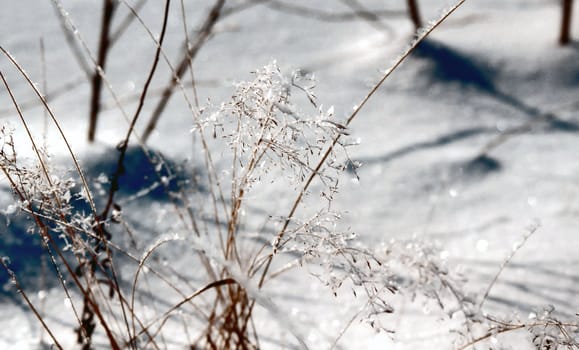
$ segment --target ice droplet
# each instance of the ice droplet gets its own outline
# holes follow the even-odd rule
[[[298,315],[300,312],[300,310],[298,308],[294,307],[291,310],[291,315],[294,316]]]
[[[454,198],[458,196],[458,191],[456,189],[452,188],[448,191],[450,197]]]
[[[67,309],[72,309],[72,302],[70,298],[65,298],[64,301],[64,307]]]
[[[481,239],[477,241],[476,245],[476,249],[480,252],[486,252],[488,248],[489,244],[487,240]]]
[[[42,290],[39,290],[37,294],[38,299],[41,300],[42,300],[46,299],[47,295],[46,291]]]
[[[334,112],[334,106],[332,105],[327,111],[327,113],[326,113],[328,116],[329,117],[333,116]]]

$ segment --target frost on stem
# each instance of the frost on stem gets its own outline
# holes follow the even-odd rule
[[[199,122],[193,131],[211,130],[215,138],[225,140],[231,152],[232,167],[227,173],[231,176],[232,209],[236,199],[240,199],[268,175],[285,177],[293,185],[287,189],[294,192],[289,198],[298,198],[297,206],[303,207],[302,194],[308,196],[317,191],[325,204],[308,216],[292,212],[291,217],[277,216],[281,222],[288,222],[287,228],[278,245],[280,254],[298,258],[299,263],[307,266],[309,271],[336,295],[341,292],[342,286],[349,285],[355,295],[359,293],[369,299],[366,317],[374,318],[394,311],[386,300],[388,295],[396,291],[388,268],[369,250],[357,244],[355,232],[340,229],[339,221],[341,214],[332,210],[333,195],[338,191],[340,174],[354,163],[348,157],[345,148],[352,144],[336,142],[342,135],[348,135],[348,129],[335,118],[333,106],[327,109],[318,106],[314,92],[314,78],[295,73],[289,77],[284,76],[275,62],[254,72],[255,76],[253,81],[237,83],[234,95],[215,112]],[[312,107],[313,113],[302,112],[299,104],[294,101],[293,91],[303,95]],[[306,183],[313,173],[321,186],[306,188]],[[330,153],[327,158],[322,158],[328,149]]]
[[[58,234],[66,243],[65,249],[84,250],[85,243],[75,239],[79,237],[71,237],[71,232],[89,232],[91,220],[82,213],[75,212],[73,202],[77,197],[75,190],[75,180],[64,172],[49,168],[49,157],[44,150],[38,150],[44,162],[18,159],[13,138],[13,129],[7,125],[3,125],[0,129],[0,167],[9,184],[15,196],[16,203],[14,207],[35,218],[47,229]],[[30,228],[32,232],[38,231],[41,227]],[[16,209],[12,214],[17,215]]]
[[[335,295],[346,292],[363,299],[366,306],[359,315],[377,330],[386,330],[381,325],[382,317],[395,311],[390,304],[391,294],[401,289],[412,294],[421,294],[441,307],[451,317],[455,313],[463,314],[466,320],[476,316],[473,310],[474,300],[462,291],[462,280],[445,269],[445,264],[437,258],[439,250],[415,240],[385,244],[385,249],[366,247],[356,240],[355,232],[341,229],[339,221],[342,214],[332,209],[333,195],[338,191],[340,175],[344,170],[354,170],[358,166],[348,158],[346,148],[353,144],[341,141],[341,136],[349,134],[347,128],[335,119],[332,106],[326,110],[318,106],[313,90],[314,86],[312,78],[295,73],[289,77],[284,76],[274,62],[254,72],[253,81],[238,83],[231,99],[223,104],[213,113],[198,121],[193,130],[202,134],[207,130],[213,134],[214,141],[225,142],[231,153],[223,158],[232,162],[221,184],[231,184],[231,196],[228,200],[230,234],[242,226],[237,222],[248,191],[267,184],[266,177],[277,182],[282,175],[292,184],[285,189],[292,192],[289,198],[297,198],[294,204],[301,209],[306,205],[302,197],[309,197],[318,192],[324,204],[308,210],[294,210],[271,216],[277,218],[283,228],[283,234],[274,231],[270,241],[274,241],[280,255],[298,259],[291,266],[302,265]],[[259,273],[266,271],[263,282],[286,271],[286,267],[276,270],[260,270],[264,265],[249,266],[248,276],[262,277]],[[294,92],[304,95],[312,106],[313,113],[302,112],[303,106],[295,102]],[[247,261],[264,261],[268,258],[266,249],[260,257],[245,257]],[[321,186],[309,186],[309,181],[313,176]],[[323,158],[329,149],[329,157]],[[277,259],[277,255],[271,255],[271,259]]]
[[[526,327],[532,337],[532,342],[536,349],[555,349],[562,348],[575,349],[579,348],[579,326],[577,322],[564,322],[558,319],[555,315],[555,307],[551,305],[547,305],[533,313],[532,323]]]
[[[303,75],[298,72],[289,77],[283,75],[274,62],[254,72],[255,77],[253,81],[238,83],[234,94],[229,101],[222,104],[218,110],[207,118],[199,122],[194,130],[210,128],[216,137],[224,138],[232,151],[233,160],[232,169],[234,190],[248,190],[265,175],[278,170],[298,188],[306,178],[312,172],[321,153],[338,134],[345,132],[345,128],[334,118],[332,107],[325,111],[316,105],[316,97],[312,91],[314,86],[312,77]],[[292,94],[293,89],[303,93],[316,110],[313,114],[302,113],[294,102]],[[330,188],[337,180],[337,174],[331,171],[331,167],[337,165],[331,164],[319,171],[319,178]]]

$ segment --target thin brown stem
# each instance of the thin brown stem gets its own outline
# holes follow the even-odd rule
[[[158,317],[154,320],[150,322],[148,326],[144,327],[140,332],[133,337],[130,341],[134,341],[137,337],[144,333],[151,327],[155,324],[169,317],[172,313],[180,308],[184,305],[188,303],[195,298],[209,290],[213,289],[217,289],[222,286],[232,284],[238,284],[235,280],[231,278],[228,278],[212,282],[188,296],[176,304],[163,314]]]
[[[66,16],[65,15],[66,13],[58,2],[54,1],[53,0],[52,4],[57,16],[59,20],[60,26],[64,36],[67,44],[82,71],[83,71],[87,79],[91,79],[91,69],[89,64],[82,53],[82,49],[79,45],[74,36],[73,31],[69,30]]]
[[[530,228],[523,238],[522,242],[515,247],[506,258],[501,265],[499,269],[487,287],[479,304],[477,309],[481,310],[488,297],[491,291],[498,279],[504,269],[508,266],[515,255],[525,244],[530,237],[537,231],[538,227],[539,226],[535,226]]]
[[[27,305],[41,324],[43,328],[49,335],[53,342],[53,345],[59,349],[63,349],[48,325],[46,323],[44,319],[28,297],[21,286],[17,278],[15,273],[8,267],[4,259],[0,257],[0,263],[10,277],[11,280],[14,285],[19,293],[25,301]]]
[[[559,40],[559,45],[568,45],[571,40],[570,30],[571,32],[571,20],[572,14],[573,0],[562,0],[562,11],[561,28]]]
[[[133,21],[134,21],[135,17],[132,12],[127,14],[115,31],[111,34],[109,39],[111,48],[119,40],[128,28]],[[139,0],[133,7],[134,11],[138,13],[142,8],[145,4],[147,0]]]
[[[153,63],[142,91],[138,106],[132,118],[124,140],[120,143],[120,154],[117,163],[116,170],[111,181],[111,186],[105,207],[100,217],[104,219],[107,217],[114,201],[114,197],[119,185],[119,179],[123,172],[124,160],[128,148],[129,140],[138,119],[141,113],[147,94],[150,85],[157,68],[167,27],[169,9],[170,7],[170,0],[166,0],[165,5],[162,28],[159,41],[159,45],[157,47]]]
[[[384,74],[380,80],[373,87],[356,107],[345,123],[345,126],[349,126],[370,99],[390,76],[427,36],[442,23],[463,4],[467,0],[460,0],[429,28],[420,35],[410,46],[394,63]],[[309,187],[332,152],[335,146],[341,138],[341,133],[334,139],[304,184],[300,192],[294,202],[290,211],[285,220],[283,225],[276,238],[274,243],[273,252],[269,257],[262,274],[259,285],[261,287],[268,271],[274,254],[276,254],[281,245],[282,240],[292,219]]]
[[[414,26],[415,32],[419,30],[422,26],[422,22],[418,5],[417,0],[407,0],[407,3],[409,16]]]
[[[115,10],[117,4],[115,0],[103,0],[103,9],[101,21],[101,30],[99,42],[99,47],[97,57],[97,65],[92,77],[91,88],[91,98],[90,102],[88,139],[89,143],[94,141],[100,107],[100,101],[101,97],[103,80],[99,70],[104,72],[110,44],[110,32],[112,20]]]
[[[193,94],[193,100],[195,104],[196,109],[199,110],[199,103],[197,91],[197,87],[193,65],[193,58],[189,54],[187,50],[187,57],[188,59],[192,90]],[[181,16],[183,25],[183,29],[185,37],[186,47],[189,47],[190,43],[190,39],[187,21],[186,11],[185,7],[184,0],[180,0],[181,10]]]
[[[319,171],[332,152],[335,146],[341,138],[341,133],[334,139],[304,184],[296,199],[294,201],[291,209],[284,222],[282,228],[277,235],[273,244],[273,251],[266,256],[263,269],[258,284],[258,288],[262,288],[264,284],[274,257],[277,253],[282,244],[282,240],[306,192],[313,181],[319,173]],[[390,76],[427,36],[442,23],[462,5],[467,0],[460,0],[443,15],[430,27],[418,36],[405,52],[404,52],[384,74],[381,78],[354,109],[352,113],[346,121],[345,126],[349,126],[359,113],[359,112]],[[249,306],[249,313],[251,313],[255,304],[255,300],[252,300]]]
[[[395,33],[392,28],[381,22],[381,18],[379,14],[366,8],[366,7],[357,0],[341,0],[341,2],[348,6],[352,11],[353,16],[352,20],[358,18],[369,23],[373,27],[379,31],[383,32],[391,36]]]
[[[215,25],[219,19],[221,10],[225,4],[225,0],[217,0],[207,16],[200,30],[194,43],[190,48],[187,41],[185,44],[185,51],[174,73],[174,75],[166,86],[161,98],[157,104],[146,127],[142,139],[145,144],[155,128],[161,115],[169,101],[175,88],[178,84],[203,45],[209,38]]]

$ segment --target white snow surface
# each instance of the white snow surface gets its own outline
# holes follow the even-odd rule
[[[544,0],[468,1],[427,38],[431,52],[411,55],[370,100],[351,125],[350,138],[361,143],[349,150],[352,160],[361,162],[356,182],[353,174],[345,176],[332,207],[343,212],[340,225],[351,228],[362,243],[372,247],[387,246],[392,239],[419,239],[438,246],[449,269],[460,272],[467,278],[466,289],[481,296],[507,257],[535,224],[538,228],[507,265],[490,292],[486,308],[498,315],[526,317],[545,305],[553,305],[561,317],[576,321],[579,310],[579,269],[577,228],[579,224],[579,120],[576,116],[579,92],[579,51],[576,42],[565,48],[557,45],[560,14],[558,2]],[[317,99],[326,108],[334,106],[336,116],[342,121],[411,41],[412,25],[405,15],[385,17],[377,25],[361,20],[332,23],[282,12],[261,4],[222,19],[194,62],[200,102],[218,105],[233,93],[233,82],[251,79],[250,72],[275,60],[286,74],[296,69],[315,74]],[[298,334],[310,349],[328,349],[365,301],[354,297],[346,285],[335,295],[300,267],[268,286],[263,295],[273,306],[256,310],[256,328],[261,331],[263,348],[300,348],[292,332]],[[21,0],[2,2],[0,45],[13,55],[41,88],[42,76],[39,39],[45,40],[48,91],[84,76],[67,47],[50,1]],[[457,349],[452,330],[457,321],[434,307],[401,292],[390,300],[396,311],[383,319],[383,325],[395,334],[379,333],[357,318],[344,332],[336,346],[341,349]],[[116,107],[104,110],[99,121],[96,144],[86,142],[89,85],[86,81],[49,102],[77,156],[84,162],[99,156],[123,139],[128,124]],[[111,51],[105,74],[119,96],[140,92],[156,47],[138,23],[133,23],[123,39]],[[0,349],[38,349],[51,342],[1,271],[0,282],[6,284],[0,307]],[[148,144],[175,162],[187,161],[195,166],[191,140],[192,116],[176,93]],[[28,278],[22,270],[22,282],[65,348],[76,348],[75,322],[58,286],[38,294],[38,277]],[[247,212],[248,227],[259,227],[268,215],[286,215],[294,197],[284,197],[284,184],[261,185]],[[91,50],[96,53],[101,2],[61,1]],[[167,204],[152,202],[127,202],[124,213],[149,213],[135,218],[145,229],[160,221],[157,231],[143,233],[144,249],[172,226],[163,222]],[[160,251],[170,257],[172,268],[191,278],[197,287],[192,255],[178,242],[168,242]],[[0,88],[0,114],[14,125],[19,154],[32,157],[32,152],[4,87]],[[173,2],[165,50],[173,61],[183,40],[178,0]],[[3,56],[0,67],[19,101],[35,100],[30,88]],[[72,166],[55,127],[49,127],[47,144],[54,161],[67,168]],[[163,1],[149,1],[142,11],[144,21],[159,34]],[[290,2],[330,12],[348,11],[347,1],[306,0]],[[186,2],[189,26],[197,26],[213,2],[209,1]],[[43,139],[44,111],[38,106],[23,111],[37,139]],[[511,136],[476,162],[472,161],[501,134],[536,119],[530,130]],[[452,1],[419,1],[424,19],[436,20]],[[528,332],[499,336],[512,349],[532,348]],[[405,10],[405,1],[360,0],[366,8]],[[171,342],[172,334],[182,337],[182,323],[175,322],[164,335],[167,348],[183,348],[185,344]],[[176,295],[152,296],[151,310],[163,309],[179,300]],[[163,61],[153,81],[152,89],[164,86],[170,75]],[[137,130],[142,129],[154,103],[148,102]],[[4,208],[10,204],[7,183],[2,179]],[[124,104],[130,117],[136,106],[135,101]],[[110,93],[103,93],[104,105],[113,106]],[[95,345],[106,348],[106,338],[96,338]],[[8,250],[13,243],[7,237],[0,247]],[[573,35],[579,39],[579,21],[574,22]],[[231,0],[228,6],[242,3]]]

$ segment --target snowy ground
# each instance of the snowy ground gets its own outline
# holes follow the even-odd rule
[[[563,49],[556,44],[559,21],[559,2],[543,0],[525,1],[467,1],[389,79],[352,124],[351,136],[361,144],[350,151],[352,159],[361,162],[358,181],[345,181],[333,206],[345,212],[342,224],[351,227],[366,244],[377,245],[393,238],[418,238],[439,245],[452,269],[460,270],[468,279],[467,289],[481,294],[506,258],[534,224],[539,226],[506,268],[491,291],[487,307],[498,314],[518,314],[522,319],[544,305],[554,305],[560,316],[572,320],[578,311],[579,284],[576,229],[579,223],[579,164],[577,160],[579,121],[575,116],[579,86],[579,46],[575,43]],[[406,16],[389,17],[374,25],[362,20],[332,23],[281,12],[260,4],[225,19],[217,25],[215,36],[205,45],[194,63],[201,100],[222,101],[232,93],[231,82],[250,79],[249,72],[275,59],[285,72],[298,68],[316,75],[318,100],[326,106],[334,106],[337,116],[345,118],[387,67],[408,45],[412,28]],[[0,45],[12,53],[34,79],[41,82],[39,39],[45,40],[48,91],[83,76],[63,40],[60,28],[49,2],[22,0],[2,4]],[[327,348],[360,307],[357,300],[343,294],[335,298],[312,278],[295,272],[269,290],[311,349]],[[435,312],[403,297],[393,297],[396,310],[384,326],[397,331],[394,336],[378,335],[356,320],[337,344],[345,349],[441,349],[454,347],[448,330],[454,321],[440,320]],[[87,163],[121,141],[127,127],[117,109],[108,109],[102,114],[95,146],[86,143],[88,84],[84,84],[50,102],[77,154]],[[124,41],[112,50],[106,75],[120,96],[140,91],[155,48],[139,25],[133,24]],[[191,156],[191,117],[183,103],[175,97],[149,144],[177,163]],[[5,316],[0,321],[0,348],[35,348],[41,336],[39,325],[8,286],[0,307]],[[15,264],[27,283],[37,286],[40,267],[33,257],[41,250],[7,232],[0,244],[0,255],[8,255]],[[91,48],[96,47],[99,5],[69,0],[62,2]],[[50,290],[46,298],[46,313],[67,349],[75,346],[72,320],[58,317],[63,302],[58,290]],[[178,6],[175,1],[167,42],[167,55],[174,58],[183,37]],[[280,189],[273,185],[270,193],[262,193],[252,210],[282,210],[292,198],[278,199]],[[3,58],[0,65],[17,97],[24,101],[34,99],[24,82]],[[420,1],[425,19],[436,19],[451,1]],[[340,1],[303,1],[295,2],[332,12],[349,9]],[[145,22],[157,31],[160,24],[159,5],[148,4],[142,11]],[[476,158],[503,133],[525,125],[530,130],[512,135],[482,158]],[[57,161],[67,158],[54,129],[50,129],[48,146]],[[43,119],[40,107],[25,111],[38,137],[42,135]],[[3,88],[0,92],[0,113],[5,120],[15,120],[7,95]],[[523,332],[507,341],[514,349],[530,347],[528,337]],[[207,8],[191,3],[189,25],[198,23]],[[164,65],[152,85],[159,88],[168,79]],[[133,207],[163,210],[163,203],[154,200]],[[276,343],[268,343],[272,348],[295,343],[290,333]],[[369,9],[383,9],[384,1],[360,0]],[[397,1],[391,9],[404,10],[405,1]],[[17,142],[25,140],[22,130],[17,130]],[[185,269],[188,261],[184,258],[175,264]],[[286,290],[297,283],[296,294]],[[29,147],[22,146],[21,154],[29,154]],[[579,38],[579,26],[574,26],[574,35]],[[0,283],[8,282],[3,271]],[[264,327],[271,327],[264,316]],[[178,247],[171,254],[178,257]]]

